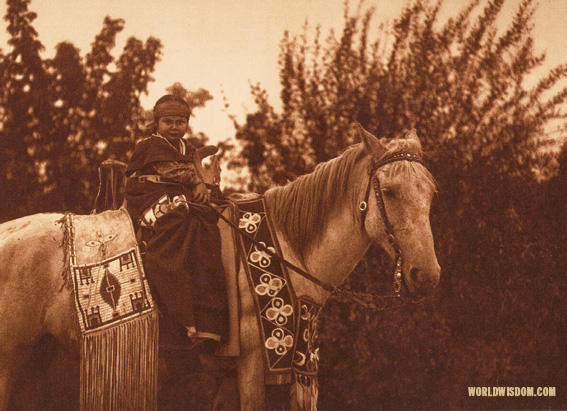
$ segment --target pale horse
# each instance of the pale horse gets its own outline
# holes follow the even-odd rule
[[[429,216],[431,203],[435,192],[435,182],[420,161],[403,160],[403,155],[422,157],[421,145],[414,131],[390,140],[379,139],[358,126],[361,142],[350,147],[342,155],[318,166],[314,171],[284,186],[270,189],[264,195],[268,213],[272,216],[283,258],[330,287],[340,286],[362,258],[372,243],[381,245],[391,256],[395,256],[387,231],[394,235],[402,255],[403,294],[428,295],[437,285],[440,278],[440,268],[436,258]],[[14,382],[23,363],[28,360],[35,344],[49,333],[68,349],[76,349],[77,331],[73,301],[70,293],[64,289],[61,275],[63,267],[62,230],[56,222],[64,216],[50,213],[25,217],[0,225],[0,379],[0,410],[6,409]],[[238,291],[241,299],[240,336],[240,355],[237,359],[237,375],[241,409],[249,410],[266,409],[266,396],[262,351],[264,347],[256,317],[252,292],[241,267],[238,277]],[[331,295],[330,291],[290,269],[289,277],[298,298],[307,297],[322,307]],[[236,270],[234,233],[229,225],[219,219],[222,244],[222,260],[226,270]],[[395,160],[380,166],[380,159],[395,157]],[[388,223],[383,222],[386,214]]]

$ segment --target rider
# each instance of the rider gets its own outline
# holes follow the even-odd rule
[[[126,173],[128,177],[125,194],[127,207],[136,227],[141,233],[141,240],[147,242],[144,263],[150,285],[163,315],[179,329],[185,328],[189,337],[197,341],[210,340],[219,341],[227,332],[227,305],[224,272],[221,260],[219,231],[216,225],[216,218],[209,209],[194,203],[209,203],[210,195],[194,164],[195,147],[182,138],[187,131],[190,109],[184,99],[173,95],[165,95],[157,101],[153,109],[156,131],[152,136],[137,143]]]

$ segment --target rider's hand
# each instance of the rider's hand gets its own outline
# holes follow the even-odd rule
[[[198,203],[208,203],[210,199],[210,195],[209,192],[204,183],[201,182],[195,187],[193,192],[194,196],[193,195],[193,200]]]

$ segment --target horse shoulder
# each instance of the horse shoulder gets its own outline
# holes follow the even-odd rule
[[[254,410],[261,410],[265,408],[264,364],[262,355],[262,341],[260,340],[259,327],[256,315],[253,296],[244,270],[243,261],[238,262],[239,257],[237,245],[240,241],[233,229],[224,220],[219,220],[218,224],[221,236],[223,265],[227,274],[227,282],[229,293],[229,305],[231,298],[238,298],[237,308],[234,312],[238,313],[240,318],[236,320],[236,325],[239,343],[239,355],[237,359],[237,374],[241,405],[241,409]],[[240,200],[256,198],[258,195],[230,195],[231,200],[236,197]],[[229,208],[224,211],[225,217],[231,218]],[[235,323],[232,317],[230,321],[231,326]],[[231,275],[227,271],[232,271]]]
[[[238,282],[240,294],[240,306],[241,310],[240,319],[240,330],[241,354],[237,361],[238,381],[242,409],[257,410],[265,409],[265,398],[264,367],[262,349],[262,342],[260,339],[259,328],[256,316],[253,296],[242,266],[238,278]]]

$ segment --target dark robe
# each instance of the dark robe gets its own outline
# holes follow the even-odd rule
[[[202,181],[196,176],[193,156],[195,150],[190,144],[187,149],[188,154],[182,154],[178,151],[162,137],[153,136],[139,142],[136,146],[126,173],[128,177],[136,173],[136,175],[159,175],[154,165],[161,164],[171,164],[176,163],[187,168],[187,170],[192,170],[195,175],[194,179],[187,184],[179,184],[179,182],[172,182],[172,184],[141,183],[134,179],[128,179],[126,186],[127,207],[133,219],[137,220],[143,212],[153,205],[163,194],[167,194],[173,197],[180,194],[184,194],[188,199],[192,198],[191,185],[195,185]]]
[[[189,171],[194,168],[192,151],[186,155],[180,153],[161,137],[150,137],[137,144],[127,171],[128,179],[125,192],[128,210],[134,221],[136,228],[141,231],[141,240],[147,243],[144,259],[144,265],[149,282],[162,314],[179,329],[195,325],[198,332],[210,333],[222,336],[226,336],[228,319],[225,280],[221,258],[219,229],[216,224],[217,218],[211,211],[203,207],[190,207],[189,212],[185,207],[180,207],[157,219],[153,228],[144,228],[137,225],[138,218],[161,197],[166,194],[172,197],[183,194],[190,200],[192,196],[192,184],[139,182],[136,176],[143,175],[157,175],[156,164],[175,163],[175,167],[186,166]],[[202,182],[195,174],[195,178],[189,178],[190,183]]]

